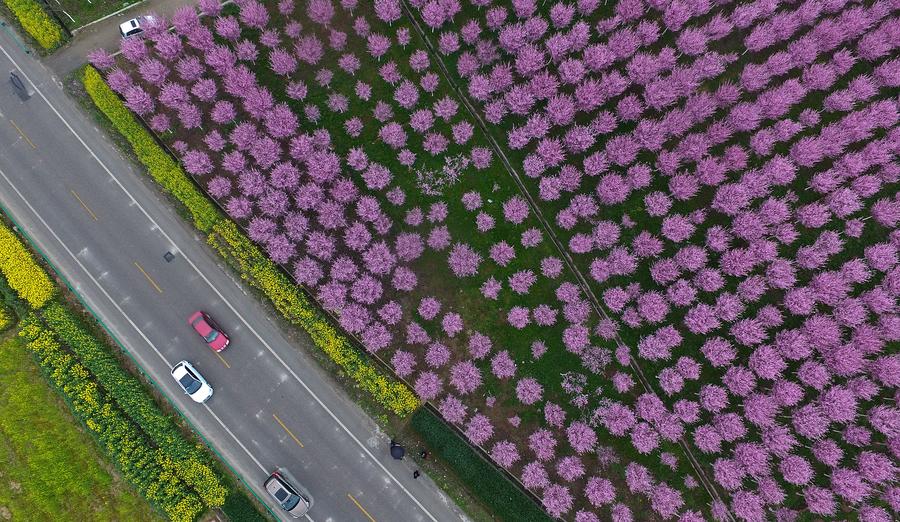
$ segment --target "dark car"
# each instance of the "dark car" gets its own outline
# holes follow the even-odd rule
[[[289,483],[282,475],[279,471],[274,471],[264,483],[264,487],[271,497],[289,514],[294,518],[298,518],[306,514],[310,508],[310,504],[309,500],[298,492],[296,488]]]
[[[201,311],[196,311],[189,317],[188,322],[193,328],[215,352],[220,352],[226,348],[230,342],[229,338],[222,331],[209,315]]]

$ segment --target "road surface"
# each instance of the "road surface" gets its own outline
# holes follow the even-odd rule
[[[0,43],[0,201],[161,390],[261,498],[261,483],[276,466],[288,469],[313,496],[312,520],[388,522],[465,520],[459,508],[424,476],[413,480],[413,463],[390,460],[387,437],[379,432],[375,423],[338,388],[306,352],[317,349],[305,338],[303,346],[293,346],[267,317],[263,307],[239,286],[197,234],[150,188],[148,178],[125,159],[61,90],[61,84],[32,56],[26,55],[8,33],[1,32]],[[205,406],[192,403],[169,376],[170,367],[182,358],[191,361],[215,388],[214,396]],[[233,340],[220,359],[186,324],[188,315],[199,308],[211,313]],[[25,102],[16,95],[6,75],[17,68],[37,92]],[[167,251],[175,255],[169,263],[163,258]]]

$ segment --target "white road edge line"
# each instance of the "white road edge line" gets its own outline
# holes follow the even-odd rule
[[[264,473],[268,472],[268,471],[245,446],[226,425],[214,412],[209,405],[204,403],[203,406],[216,420],[245,452]]]
[[[231,304],[196,266],[182,250],[181,255],[200,277],[241,321],[266,348],[275,359],[288,371],[343,430],[396,485],[434,522],[439,522],[400,481],[370,451],[325,404],[293,370],[278,355],[265,340]],[[171,244],[175,247],[175,243],[171,238],[155,221],[144,208],[113,174],[97,155],[75,131],[69,123],[4,48],[0,47],[0,50],[22,74],[44,101],[64,124],[68,129],[122,190],[166,239]]]

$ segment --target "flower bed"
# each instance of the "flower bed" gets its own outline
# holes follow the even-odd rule
[[[13,13],[21,25],[30,36],[34,38],[43,49],[48,51],[56,49],[63,41],[63,34],[62,29],[59,25],[44,9],[36,0],[4,0],[5,4]]]
[[[34,260],[19,238],[8,228],[0,223],[0,272],[10,286],[23,301],[27,302],[31,308],[39,308],[43,306],[53,297],[55,290],[53,283],[41,267]]]
[[[896,407],[882,404],[897,381],[897,263],[897,101],[886,94],[899,85],[900,62],[886,58],[899,43],[889,4],[850,8],[839,2],[779,8],[771,3],[650,5],[630,0],[601,8],[595,0],[542,5],[525,0],[503,6],[476,0],[466,10],[455,0],[412,2],[431,46],[420,40],[400,2],[310,1],[301,9],[288,0],[271,7],[247,0],[225,9],[207,0],[199,2],[206,19],[185,8],[173,16],[174,33],[152,28],[146,40],[126,40],[118,63],[101,51],[91,55],[111,86],[181,159],[182,165],[262,249],[340,318],[339,322],[469,437],[542,499],[548,513],[587,522],[601,517],[627,521],[646,498],[659,518],[736,517],[749,520],[806,509],[823,516],[847,507],[874,514],[895,508],[899,489],[861,469],[897,450]],[[545,229],[434,60],[443,59],[496,135],[551,225]],[[811,465],[807,481],[788,481],[777,462],[793,455]],[[560,238],[590,288],[569,271],[548,235]],[[752,52],[734,53],[742,41]]]
[[[103,343],[91,334],[65,307],[58,303],[52,303],[38,313],[58,341],[70,350],[93,376],[96,382],[103,387],[109,397],[116,403],[159,449],[172,458],[174,472],[184,483],[195,491],[207,506],[218,507],[224,503],[227,491],[209,464],[207,456],[184,438],[170,416],[162,412],[138,380],[123,368]]]
[[[205,510],[202,500],[187,484],[177,477],[175,461],[161,449],[150,446],[139,426],[126,415],[118,405],[93,379],[91,373],[56,341],[53,330],[44,329],[33,315],[25,324],[18,334],[27,342],[26,346],[34,355],[38,363],[53,385],[70,406],[74,414],[94,433],[105,453],[111,458],[122,475],[150,502],[160,507],[172,521],[192,522]]]

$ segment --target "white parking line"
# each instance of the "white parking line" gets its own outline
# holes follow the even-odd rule
[[[182,250],[182,256],[192,269],[197,273],[219,298],[261,343],[270,353],[295,379],[357,445],[433,522],[438,521],[418,500],[371,452],[347,427],[321,399],[285,362],[272,348],[268,343],[230,303],[198,268]],[[0,50],[7,58],[22,74],[33,87],[35,91],[44,101],[95,160],[139,209],[144,215],[160,232],[173,247],[175,243],[171,238],[155,221],[145,209],[113,174],[105,164],[77,133],[68,122],[5,49],[0,46]],[[136,327],[133,322],[129,318],[129,323]]]

